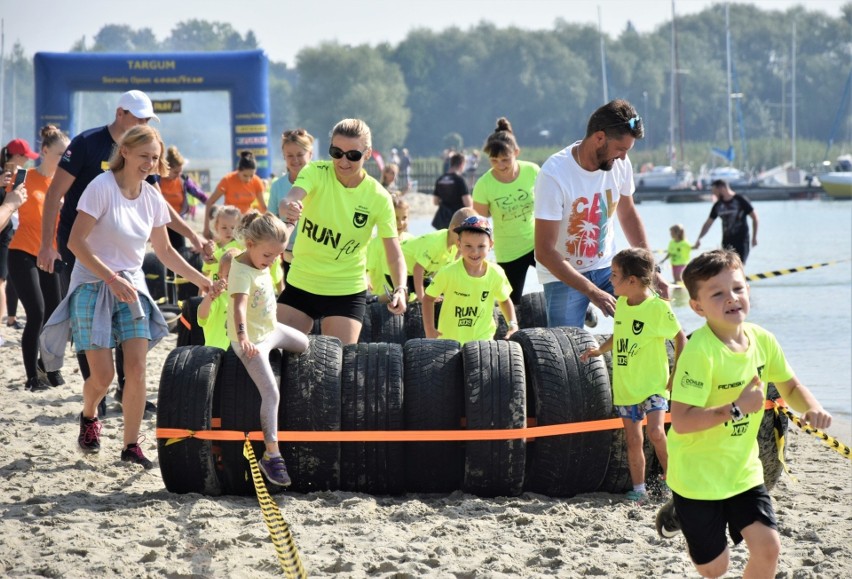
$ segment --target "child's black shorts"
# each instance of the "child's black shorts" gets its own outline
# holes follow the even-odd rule
[[[362,322],[366,309],[366,290],[353,294],[338,296],[327,296],[314,294],[300,289],[292,285],[288,284],[278,298],[278,303],[290,306],[315,320],[324,317],[338,316],[350,318]]]
[[[695,564],[702,565],[709,563],[723,553],[727,546],[727,540],[725,534],[726,526],[735,545],[743,540],[741,533],[742,529],[757,521],[777,531],[777,523],[771,499],[765,486],[761,485],[727,499],[719,500],[698,500],[685,498],[673,492],[674,506],[686,540],[690,556]]]

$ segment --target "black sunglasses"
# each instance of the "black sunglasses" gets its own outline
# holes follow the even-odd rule
[[[329,155],[334,159],[340,159],[345,156],[348,160],[352,162],[356,162],[360,161],[364,153],[364,152],[357,150],[344,151],[338,147],[331,145],[328,150]]]

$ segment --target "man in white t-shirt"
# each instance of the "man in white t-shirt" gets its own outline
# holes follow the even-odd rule
[[[550,157],[541,168],[535,184],[535,252],[538,276],[544,288],[549,326],[583,326],[586,309],[590,301],[609,317],[613,315],[616,303],[610,278],[610,263],[615,251],[614,219],[618,219],[631,246],[648,248],[644,226],[633,201],[633,169],[627,154],[637,140],[645,136],[642,121],[632,104],[618,98],[597,109],[589,119],[585,139],[576,142]],[[668,297],[668,287],[658,271],[657,282],[662,297]]]

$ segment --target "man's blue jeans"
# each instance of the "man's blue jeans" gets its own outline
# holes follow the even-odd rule
[[[548,327],[566,326],[583,327],[587,308],[590,302],[588,296],[559,281],[543,284],[547,310]],[[593,283],[598,288],[611,294],[614,290],[610,280],[611,270],[609,266],[604,268],[587,272],[581,274]]]

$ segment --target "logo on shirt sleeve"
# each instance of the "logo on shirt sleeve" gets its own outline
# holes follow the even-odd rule
[[[702,381],[693,378],[689,376],[688,372],[684,372],[684,373],[680,382],[680,385],[684,387],[691,387],[701,389],[704,385]]]

